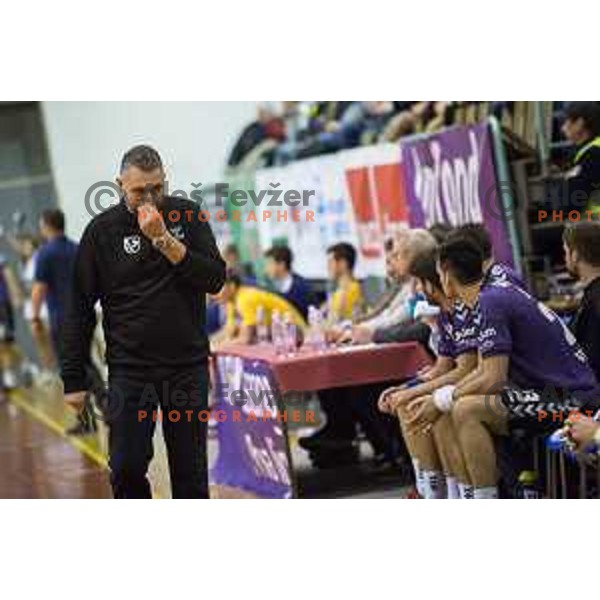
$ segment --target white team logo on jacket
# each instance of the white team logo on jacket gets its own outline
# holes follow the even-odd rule
[[[181,241],[181,240],[185,239],[185,236],[182,225],[177,225],[168,230],[176,239]]]
[[[128,236],[123,239],[123,245],[124,249],[127,254],[136,254],[140,251],[141,245],[141,239],[139,235],[131,235],[133,236]]]

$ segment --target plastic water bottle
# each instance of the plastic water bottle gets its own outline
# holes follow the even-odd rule
[[[262,345],[267,343],[268,339],[268,330],[266,322],[265,313],[264,307],[261,305],[256,308],[256,322],[257,342]]]
[[[307,346],[313,349],[315,345],[315,335],[316,317],[315,308],[312,304],[308,308],[308,315],[307,317],[308,327],[304,341]]]
[[[289,312],[285,314],[284,321],[284,328],[285,350],[290,357],[296,353],[297,345],[297,332],[296,325],[293,320],[291,315]]]
[[[322,312],[319,308],[315,308],[315,340],[314,342],[315,348],[318,352],[322,352],[326,349],[325,324],[325,320],[324,316]]]
[[[283,322],[280,313],[277,311],[273,311],[271,321],[271,338],[277,355],[282,355],[285,351],[285,340],[283,328]]]
[[[322,312],[317,307],[310,305],[308,312],[308,322],[309,326],[307,339],[307,343],[311,349],[317,352],[322,352],[325,348],[324,318]]]

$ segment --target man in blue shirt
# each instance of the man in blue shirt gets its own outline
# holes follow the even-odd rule
[[[61,357],[60,330],[63,323],[71,284],[72,272],[77,251],[77,244],[65,236],[65,220],[64,213],[58,209],[47,209],[42,213],[39,224],[40,232],[46,243],[39,251],[36,260],[34,282],[32,293],[32,321],[34,325],[41,323],[40,313],[44,300],[48,307],[50,331],[57,359]]]
[[[42,212],[39,223],[40,233],[46,243],[39,250],[36,257],[34,279],[32,290],[32,315],[31,322],[32,328],[42,328],[41,310],[45,301],[48,307],[50,335],[57,361],[59,363],[62,355],[61,332],[64,322],[68,299],[72,283],[72,276],[78,245],[65,236],[65,215],[60,209],[48,209]],[[79,435],[90,433],[96,430],[93,414],[85,408],[78,416],[78,423],[68,430],[68,434]],[[97,381],[99,374],[94,373],[93,381]]]
[[[295,306],[305,319],[308,313],[308,307],[310,300],[310,290],[308,282],[302,277],[292,271],[293,253],[287,246],[274,246],[265,253],[266,264],[265,265],[266,273],[275,291]]]

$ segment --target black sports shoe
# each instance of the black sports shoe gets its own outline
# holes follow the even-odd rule
[[[320,469],[327,469],[345,467],[356,465],[360,462],[360,456],[358,448],[351,444],[346,443],[346,447],[335,450],[326,450],[322,448],[309,454],[311,460],[314,466]]]
[[[340,438],[327,424],[312,435],[299,438],[298,443],[302,448],[310,452],[318,449],[324,446],[331,447],[332,449],[336,449],[340,446],[352,445],[352,440]]]

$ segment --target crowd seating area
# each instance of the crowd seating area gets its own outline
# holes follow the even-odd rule
[[[285,101],[281,103],[262,103],[258,108],[256,121],[248,125],[240,135],[229,156],[228,167],[235,170],[253,162],[248,158],[260,153],[262,166],[285,164],[290,161],[363,145],[385,142],[393,142],[405,136],[422,133],[433,133],[449,126],[478,123],[493,114],[507,131],[512,132],[532,148],[536,148],[538,143],[535,125],[534,102],[445,101],[314,101]]]

